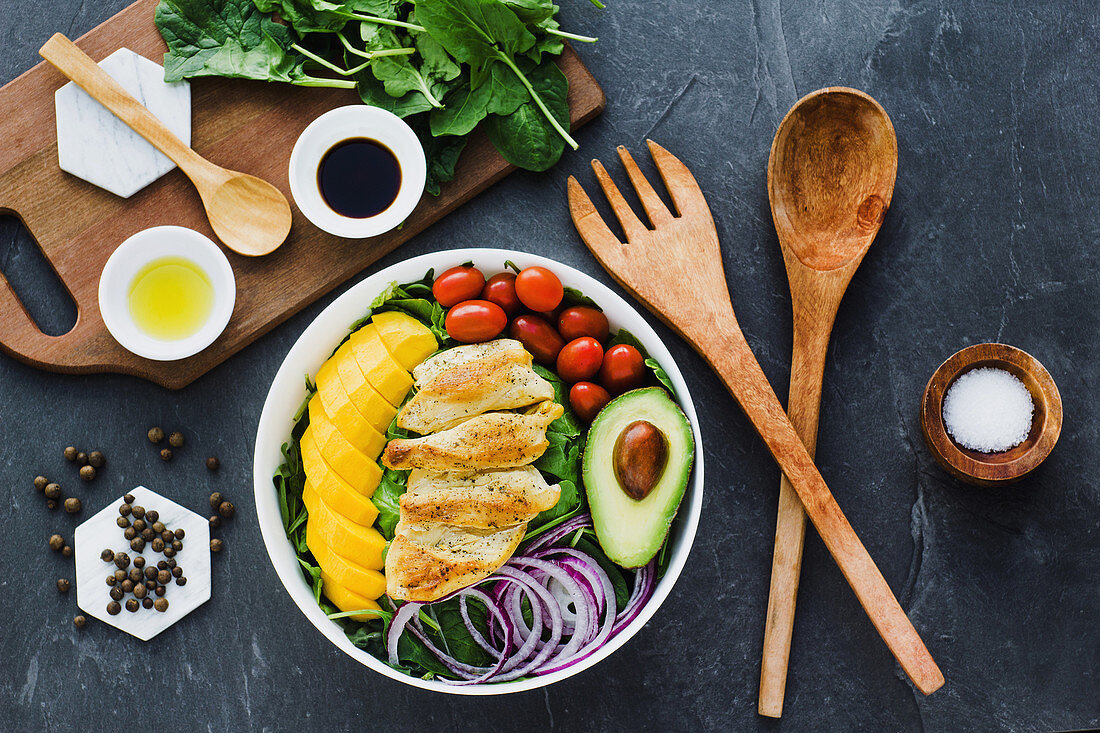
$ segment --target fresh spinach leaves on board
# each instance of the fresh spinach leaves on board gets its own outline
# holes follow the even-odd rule
[[[577,144],[569,133],[568,82],[553,60],[564,50],[564,39],[590,43],[597,39],[561,31],[557,18],[558,6],[547,0],[160,0],[154,20],[169,48],[164,60],[166,82],[205,75],[282,82],[301,86],[355,88],[364,103],[384,108],[408,120],[424,146],[428,165],[427,191],[437,195],[441,184],[453,178],[455,165],[469,134],[483,121],[490,141],[507,161],[528,170],[543,171],[555,164],[567,145],[576,150]]]

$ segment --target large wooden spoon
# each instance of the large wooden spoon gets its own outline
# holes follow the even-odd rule
[[[260,178],[220,167],[206,160],[182,142],[150,112],[63,34],[57,33],[40,48],[40,55],[175,163],[196,186],[213,230],[226,246],[242,255],[255,256],[268,254],[280,246],[288,236],[291,225],[291,210],[286,198],[277,188]]]
[[[771,151],[768,168],[768,192],[790,285],[794,318],[794,342],[788,408],[790,420],[811,455],[815,452],[824,365],[834,319],[846,288],[875,237],[892,196],[897,170],[897,143],[892,123],[880,104],[863,92],[845,88],[826,88],[807,95],[790,110],[778,128]],[[789,655],[807,518],[800,500],[786,475],[781,482],[768,610],[765,631],[758,710],[762,716],[781,717]]]

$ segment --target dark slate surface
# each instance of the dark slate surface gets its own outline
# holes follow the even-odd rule
[[[789,297],[763,185],[767,153],[777,121],[798,97],[820,86],[846,84],[863,88],[882,101],[897,127],[901,159],[894,204],[839,313],[827,372],[818,455],[822,472],[946,674],[948,685],[926,700],[905,681],[815,535],[808,540],[785,716],[780,723],[756,717],[755,706],[778,471],[716,377],[675,337],[669,344],[687,377],[703,423],[708,482],[700,533],[684,576],[652,622],[611,659],[552,689],[492,700],[433,696],[387,680],[340,654],[304,620],[280,586],[263,550],[252,506],[250,465],[254,431],[269,382],[294,339],[329,299],[313,306],[185,390],[173,393],[128,377],[47,375],[0,356],[0,484],[9,495],[0,559],[0,729],[113,728],[158,704],[172,727],[188,730],[340,730],[362,725],[381,730],[1052,730],[1100,726],[1100,561],[1097,337],[1100,272],[1097,168],[1100,164],[1098,15],[1092,3],[854,1],[612,2],[606,11],[570,0],[563,14],[568,28],[602,38],[582,54],[608,92],[607,113],[578,136],[583,146],[547,175],[515,175],[383,261],[449,247],[492,244],[548,254],[606,279],[569,224],[563,187],[570,172],[593,184],[585,162],[624,142],[639,151],[649,135],[691,165],[715,211],[736,311],[765,371],[784,397],[791,335]],[[44,546],[51,531],[72,535],[73,519],[44,511],[29,482],[44,471],[85,498],[85,516],[130,486],[143,482],[197,508],[214,487],[231,495],[242,511],[225,534],[229,550],[216,558],[214,599],[152,643],[141,644],[97,622],[74,630],[75,596],[58,596],[53,580],[73,570]],[[964,487],[947,478],[931,460],[920,438],[916,406],[924,383],[941,360],[965,345],[990,340],[1010,342],[1036,355],[1055,376],[1065,401],[1065,426],[1059,447],[1032,479],[999,492]],[[123,6],[125,1],[26,3],[0,3],[0,79],[7,81],[37,61],[36,49],[54,30],[80,35]],[[28,253],[28,240],[7,220],[0,228],[0,264],[49,331],[64,331],[74,315]],[[94,485],[81,489],[59,453],[69,443],[105,450],[111,465]],[[185,430],[190,442],[171,465],[162,465],[142,436],[153,423]],[[213,452],[224,461],[220,475],[209,476],[200,462]]]

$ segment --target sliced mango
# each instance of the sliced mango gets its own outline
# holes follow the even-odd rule
[[[363,454],[369,461],[376,461],[386,443],[385,437],[359,417],[358,422],[354,427],[349,427],[350,423],[340,424],[329,416],[324,408],[323,401],[318,399],[312,399],[309,404],[309,415],[311,424],[320,423],[326,423],[333,426],[342,435],[346,442]],[[314,432],[317,439],[322,435],[319,430]]]
[[[382,473],[381,467],[366,455],[351,445],[343,435],[326,419],[320,419],[315,422],[311,413],[311,421],[307,430],[312,432],[314,441],[325,462],[335,473],[354,489],[368,498],[372,495],[381,479]]]
[[[365,377],[356,360],[352,346],[349,341],[343,345],[329,361],[347,397],[367,422],[379,432],[384,434],[398,409],[386,399]],[[333,395],[332,400],[339,400],[339,396]]]
[[[368,599],[345,588],[339,584],[323,569],[321,574],[322,584],[322,591],[334,605],[342,611],[373,610],[380,610],[380,606],[376,601]],[[379,618],[379,616],[372,614],[361,614],[348,617],[354,620],[363,622]]]
[[[413,381],[410,375],[390,354],[380,337],[376,325],[369,323],[353,333],[348,343],[351,345],[354,359],[366,380],[393,406],[399,406],[412,386]],[[347,356],[338,351],[336,356],[342,380],[347,369],[339,360],[347,361]]]
[[[369,569],[380,570],[384,565],[382,554],[386,544],[385,539],[372,527],[352,522],[327,507],[314,492],[302,494],[308,513],[307,537],[310,532],[316,532],[319,540],[338,553]]]
[[[392,356],[405,370],[410,371],[438,349],[437,339],[429,329],[413,317],[397,311],[390,311],[373,315],[372,320],[384,345]]]
[[[386,585],[385,577],[381,572],[365,568],[331,550],[315,533],[311,534],[307,523],[307,545],[321,567],[331,578],[334,583],[365,598],[375,599],[384,594]]]
[[[301,440],[302,458],[307,478],[304,490],[312,491],[323,500],[330,508],[357,523],[371,525],[379,512],[369,498],[358,492],[339,477],[325,462],[314,441],[312,431],[307,428]]]
[[[397,410],[372,388],[363,393],[358,404],[351,399],[340,378],[335,359],[329,359],[318,372],[317,377],[318,394],[326,413],[337,426],[347,425],[349,430],[361,430],[361,423],[364,423],[384,436]],[[359,382],[366,383],[360,372],[358,378]]]

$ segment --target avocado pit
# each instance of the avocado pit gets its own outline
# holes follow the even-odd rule
[[[645,499],[652,491],[659,481],[668,462],[668,439],[654,424],[646,420],[636,420],[625,427],[617,439],[613,451],[613,458],[615,475],[624,492],[631,498],[639,501]]]

